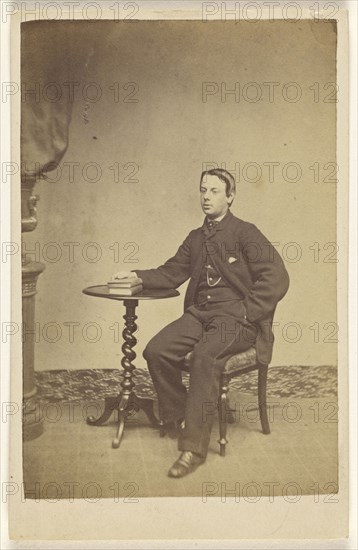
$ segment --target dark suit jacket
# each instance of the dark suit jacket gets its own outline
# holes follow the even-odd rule
[[[191,231],[175,255],[164,264],[156,269],[135,271],[143,281],[144,288],[177,288],[189,278],[190,280],[185,297],[184,310],[193,305],[197,287],[203,265],[211,263],[226,282],[230,286],[242,297],[248,321],[256,325],[259,331],[256,346],[258,360],[262,363],[270,363],[273,344],[272,321],[276,306],[286,293],[289,285],[289,278],[281,257],[273,246],[255,226],[236,217],[230,211],[210,234],[204,221],[203,227]]]

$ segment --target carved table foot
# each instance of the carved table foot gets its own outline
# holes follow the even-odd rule
[[[121,398],[121,394],[115,397],[105,397],[105,407],[103,412],[101,416],[97,419],[92,416],[88,416],[86,420],[87,424],[95,426],[103,425],[110,417],[113,411],[118,410]]]
[[[114,411],[118,411],[118,423],[116,436],[112,442],[112,448],[118,448],[124,433],[125,421],[127,417],[140,410],[143,410],[152,426],[158,430],[160,426],[159,421],[155,415],[154,410],[154,399],[142,398],[138,397],[132,392],[129,397],[122,393],[115,397],[109,397],[105,398],[105,405],[103,413],[97,418],[91,416],[87,417],[87,424],[94,426],[101,426],[109,419]]]

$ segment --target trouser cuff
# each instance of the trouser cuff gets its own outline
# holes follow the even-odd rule
[[[186,451],[190,451],[200,456],[205,459],[207,455],[207,449],[204,450],[202,446],[194,443],[185,439],[178,438],[178,448],[181,452]]]

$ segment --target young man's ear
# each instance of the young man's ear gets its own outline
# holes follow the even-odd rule
[[[228,204],[230,207],[235,197],[235,193],[231,193],[228,197],[227,195],[228,203]]]

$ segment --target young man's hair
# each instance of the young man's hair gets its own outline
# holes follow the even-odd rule
[[[226,195],[228,196],[233,193],[234,195],[236,192],[236,184],[235,179],[230,172],[224,169],[220,168],[214,168],[214,169],[203,171],[201,175],[200,181],[200,185],[207,176],[215,176],[225,183],[226,187]],[[234,199],[233,199],[230,204],[231,205]]]

